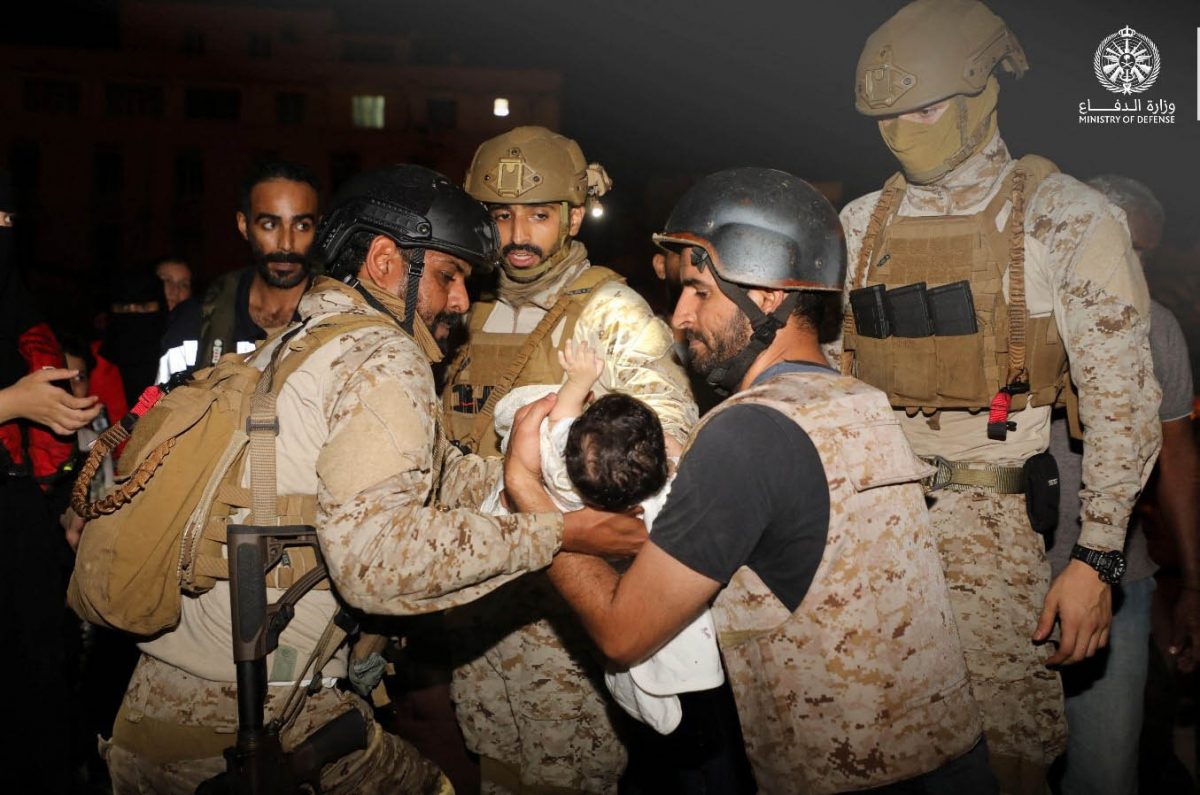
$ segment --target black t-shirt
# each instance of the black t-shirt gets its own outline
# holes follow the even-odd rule
[[[764,405],[742,404],[723,411],[702,428],[680,465],[664,509],[653,524],[652,542],[689,568],[725,585],[743,564],[753,570],[789,610],[796,610],[808,589],[824,553],[829,521],[829,491],[825,472],[816,448],[802,428],[777,410]]]

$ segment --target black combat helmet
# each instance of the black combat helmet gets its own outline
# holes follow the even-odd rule
[[[400,247],[438,250],[464,259],[477,270],[490,271],[498,260],[498,237],[493,221],[483,205],[443,175],[423,166],[398,164],[367,172],[350,179],[337,193],[317,232],[316,250],[325,264],[333,263],[344,244],[355,232],[367,231],[390,237]],[[353,274],[330,272],[331,276],[342,278]]]
[[[747,345],[736,354],[717,364],[705,378],[722,395],[733,392],[753,362],[772,342],[797,304],[799,291],[841,292],[847,267],[844,235],[836,211],[824,196],[804,180],[779,170],[747,167],[718,172],[702,179],[678,201],[663,231],[652,237],[662,248],[690,248],[692,264],[702,270],[710,265],[718,288],[748,317],[753,333]],[[793,291],[772,314],[764,314],[746,292],[753,287]]]
[[[353,284],[375,308],[384,311],[367,292],[357,285],[357,272],[348,272],[346,263],[339,262],[338,255],[355,232],[369,232],[386,236],[407,252],[408,267],[405,296],[416,296],[424,265],[424,251],[431,249],[462,258],[479,271],[490,271],[499,259],[498,236],[494,223],[483,204],[473,198],[443,175],[423,166],[398,164],[367,172],[350,179],[338,192],[319,226],[314,247],[315,256],[325,264],[329,275]],[[402,327],[412,334],[417,301],[406,300]]]
[[[697,246],[706,252],[718,279],[745,286],[770,288],[839,291],[843,288],[846,264],[845,240],[836,211],[826,198],[806,181],[780,170],[748,167],[721,171],[707,176],[689,190],[675,206],[663,231],[653,236],[658,245]]]

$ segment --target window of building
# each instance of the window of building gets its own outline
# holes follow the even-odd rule
[[[251,56],[256,57],[270,57],[272,53],[272,44],[271,37],[267,34],[256,33],[250,35],[249,51]]]
[[[383,129],[385,125],[385,97],[381,95],[364,95],[352,97],[352,122],[354,127],[374,129]]]
[[[81,91],[78,83],[60,80],[47,80],[31,79],[25,81],[23,88],[23,105],[26,112],[54,115],[77,116],[79,112]]]
[[[143,117],[158,118],[164,115],[165,101],[163,88],[157,85],[138,83],[110,83],[105,86],[105,110],[107,115],[122,117]]]
[[[93,155],[93,188],[96,195],[101,196],[113,196],[118,194],[123,190],[124,174],[124,161],[123,154],[117,146],[101,145],[95,151]]]
[[[427,110],[429,125],[432,131],[456,129],[457,124],[457,100],[442,98],[430,98],[427,102]]]
[[[289,125],[300,124],[304,122],[306,103],[306,94],[298,92],[278,92],[276,96],[276,108],[277,122],[282,125]]]
[[[188,88],[185,93],[185,116],[190,119],[219,120],[230,121],[237,120],[240,115],[241,94],[238,90],[228,89]]]
[[[189,149],[181,151],[176,155],[174,166],[174,197],[177,202],[184,202],[197,199],[202,196],[204,188],[204,164],[203,155],[200,150]]]
[[[203,32],[196,30],[189,30],[185,32],[183,42],[181,48],[184,53],[191,55],[202,55],[206,50],[206,38]]]

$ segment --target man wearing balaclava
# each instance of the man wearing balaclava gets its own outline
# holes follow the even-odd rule
[[[514,386],[563,383],[565,373],[556,354],[568,341],[585,342],[604,359],[604,369],[595,387],[596,397],[619,390],[645,401],[662,421],[668,450],[680,450],[698,416],[685,371],[672,355],[672,331],[615,272],[590,264],[585,244],[577,240],[586,212],[612,184],[601,165],[588,163],[576,141],[541,127],[518,127],[480,145],[465,177],[466,191],[487,205],[500,233],[501,261],[497,299],[473,304],[467,343],[448,369],[444,398],[447,435],[486,456],[500,452],[491,414],[497,401]],[[602,685],[599,658],[576,619],[542,575],[535,575],[473,610],[465,620],[492,630],[486,652],[454,673],[454,691],[460,723],[469,748],[481,755],[485,792],[520,787],[553,787],[557,791],[614,792],[627,757],[611,723],[612,703]]]
[[[1058,667],[1092,656],[1108,642],[1113,585],[1121,579],[1126,524],[1159,449],[1158,394],[1148,344],[1149,296],[1127,233],[1101,195],[1062,173],[1043,157],[1011,157],[997,127],[998,73],[1022,76],[1029,64],[1011,29],[976,0],[919,0],[904,7],[870,36],[857,64],[856,109],[874,119],[901,168],[881,189],[849,204],[842,213],[849,253],[843,369],[886,392],[915,451],[939,468],[928,494],[974,694],[982,709],[991,762],[1004,792],[1042,792],[1045,769],[1066,744]],[[1047,455],[1051,409],[1062,404],[1084,439],[1082,530],[1068,567],[1051,583],[1042,537],[1056,522],[1058,480],[1053,458]]]

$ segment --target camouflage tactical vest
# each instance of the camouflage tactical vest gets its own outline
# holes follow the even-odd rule
[[[930,471],[912,452],[883,394],[858,380],[833,373],[787,373],[735,395],[709,414],[705,421],[734,404],[760,404],[776,409],[804,428],[819,453],[829,484],[830,514],[826,548],[809,589],[798,608],[791,613],[752,570],[742,566],[716,598],[713,611],[729,679],[735,695],[748,754],[763,792],[830,793],[880,786],[928,772],[969,750],[981,735],[982,723],[968,686],[967,673],[919,479]]]
[[[1017,379],[1029,384],[1029,392],[1013,395],[1012,410],[1056,403],[1066,383],[1068,360],[1052,316],[1030,318],[1024,304],[1024,207],[1042,179],[1058,169],[1044,158],[1029,156],[1019,160],[996,195],[980,213],[961,216],[903,217],[896,215],[907,183],[899,173],[886,183],[863,240],[859,260],[849,276],[850,289],[882,284],[887,289],[924,282],[928,288],[969,280],[978,330],[971,335],[874,338],[857,333],[851,312],[846,312],[843,370],[884,391],[894,407],[930,412],[940,408],[986,408],[1000,389]],[[1011,201],[1012,208],[1004,228],[997,231],[996,219]],[[1006,273],[1010,297],[1005,298]]]
[[[484,326],[496,306],[496,302],[479,302],[472,310],[469,325],[469,341],[449,366],[443,398],[446,429],[450,439],[462,440],[472,433],[477,417],[485,410],[494,390],[506,381],[506,375],[532,335],[527,333],[500,333],[484,331]],[[530,384],[554,384],[563,381],[564,372],[558,361],[553,332],[555,327],[562,326],[561,342],[570,339],[585,305],[594,290],[608,281],[625,281],[614,272],[604,267],[590,266],[571,282],[557,297],[555,306],[547,314],[556,313],[561,317],[537,342],[520,371],[508,388]],[[474,451],[484,456],[500,456],[499,440],[491,423],[489,410],[489,421],[478,437]]]

